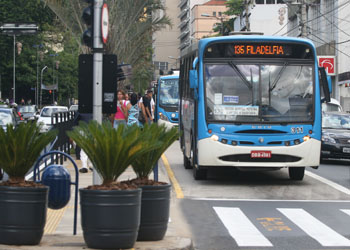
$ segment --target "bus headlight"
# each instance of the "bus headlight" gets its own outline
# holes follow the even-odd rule
[[[159,117],[160,119],[165,121],[169,121],[166,115],[165,115],[161,112],[159,112]]]
[[[311,139],[312,138],[308,135],[307,135],[303,137],[303,141],[305,142]]]
[[[212,135],[210,138],[214,141],[218,141],[219,139],[220,138],[216,135]]]

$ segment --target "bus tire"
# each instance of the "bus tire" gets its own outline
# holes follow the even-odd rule
[[[187,169],[191,169],[192,167],[191,162],[185,155],[185,153],[183,153],[183,160],[184,168]]]
[[[303,180],[303,179],[305,172],[305,167],[290,167],[288,168],[289,174],[289,176],[291,180]]]
[[[206,180],[207,178],[207,169],[201,169],[197,167],[194,166],[193,169],[193,178],[196,180]]]

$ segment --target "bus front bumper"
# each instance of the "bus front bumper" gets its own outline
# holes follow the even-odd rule
[[[295,167],[318,166],[320,162],[320,154],[321,142],[315,139],[311,139],[298,145],[290,146],[235,146],[215,141],[209,138],[198,141],[198,164],[201,166],[221,166],[244,167],[274,167],[278,168],[283,167]],[[258,158],[252,157],[252,151],[263,152],[270,154],[270,157],[262,158]]]

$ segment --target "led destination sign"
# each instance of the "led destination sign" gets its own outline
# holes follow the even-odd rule
[[[314,59],[313,52],[312,48],[308,44],[296,43],[290,43],[262,42],[251,42],[247,43],[241,42],[227,42],[223,43],[216,43],[209,45],[206,49],[204,53],[204,58],[279,58],[310,59]]]
[[[237,55],[285,55],[286,52],[290,50],[291,49],[286,48],[286,46],[278,45],[234,45],[234,53]]]

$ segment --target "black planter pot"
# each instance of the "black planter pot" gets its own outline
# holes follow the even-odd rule
[[[170,195],[171,187],[170,183],[165,185],[155,186],[141,186],[142,191],[141,208],[141,221],[138,234],[137,241],[153,241],[162,240],[164,237],[166,232],[169,219],[170,203]]]
[[[81,219],[81,223],[85,242],[89,248],[106,249],[132,248],[136,241],[137,237],[140,220],[141,204],[141,189],[131,190],[94,190],[80,189]]]
[[[46,217],[48,200],[48,187],[18,187],[0,186],[0,244],[13,245],[35,245],[39,244],[42,238],[46,221]]]

